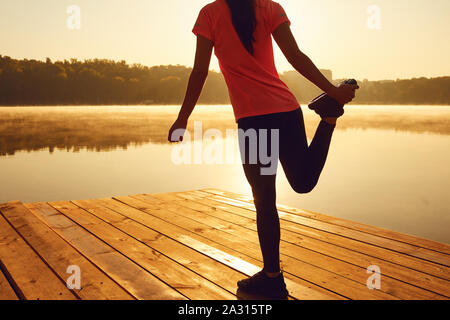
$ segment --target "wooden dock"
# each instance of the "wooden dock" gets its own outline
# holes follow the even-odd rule
[[[25,204],[12,202],[0,205],[0,299],[39,299],[43,300],[66,299],[101,300],[105,299],[194,300],[222,300],[245,299],[237,290],[236,282],[259,271],[263,265],[257,237],[254,206],[251,198],[223,191],[208,189],[199,191],[108,198],[104,199]],[[279,205],[282,231],[281,259],[291,299],[308,300],[352,299],[356,300],[393,299],[448,300],[450,296],[450,245],[329,216]],[[368,289],[367,282],[370,276],[367,270],[369,266],[378,266],[381,273],[380,289]],[[76,266],[81,272],[81,289],[68,289],[67,281],[77,275],[69,266]]]

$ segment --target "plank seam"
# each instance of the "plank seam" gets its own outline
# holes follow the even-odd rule
[[[74,250],[89,263],[98,271],[101,273],[120,288],[123,290],[131,297],[135,300],[137,299],[135,296],[118,283],[105,272],[85,255],[74,246],[55,230],[44,220],[38,215],[36,215],[33,211],[34,209],[33,204],[24,204],[24,205],[30,212],[35,217],[43,224],[49,229],[53,232],[54,236],[55,235],[63,241],[70,247]]]
[[[150,274],[154,277],[159,281],[160,281],[187,299],[190,300],[190,299],[176,289],[171,286],[157,276],[155,275],[145,268],[138,263],[131,259],[120,251],[111,246],[106,242],[102,239],[96,235],[92,233],[83,226],[79,224],[71,218],[56,208],[54,207],[49,203],[46,203],[54,209],[77,225],[96,238],[102,242],[107,246],[111,248],[118,253],[123,256],[130,261],[146,272]]]
[[[352,248],[348,248],[344,246],[331,242],[313,237],[302,233],[297,233],[304,237],[318,241],[347,250],[370,257],[374,258],[393,264],[427,275],[446,281],[450,281],[449,280],[422,270],[416,269],[410,266],[406,266],[386,259],[386,258],[375,256],[357,250]],[[404,253],[393,250],[362,241],[355,239],[346,237],[339,234],[332,233],[325,230],[320,229],[316,228],[306,225],[283,219],[286,223],[290,223],[294,224],[299,225],[305,228],[309,228],[333,235],[333,236],[346,238],[346,239],[369,246],[376,247],[383,250],[387,250],[396,254],[408,256],[409,259],[413,259],[419,263],[426,262],[435,265],[442,266],[439,264],[434,262],[419,258],[415,256],[405,255]],[[231,211],[227,209],[220,209],[232,214],[241,217],[247,218],[247,217]],[[255,212],[254,210],[237,206],[233,206],[236,208],[249,211],[253,213]],[[190,200],[192,201],[213,208],[211,205],[203,203],[198,200]],[[282,227],[282,230],[295,233],[292,231]],[[223,205],[222,202],[211,199],[211,200]],[[186,200],[181,196],[176,194],[181,200]],[[205,212],[201,212],[205,214],[209,214]],[[226,204],[232,206],[232,204]],[[216,217],[217,218],[223,220],[223,219]],[[448,267],[444,265],[443,267]]]
[[[300,279],[322,289],[338,295],[347,299],[350,298],[340,293],[338,293],[317,283],[311,281],[298,275],[287,272],[286,273],[292,276]],[[214,242],[225,247],[233,250],[252,259],[256,258],[251,257],[244,253],[228,246],[220,243],[210,238],[207,238],[199,234],[195,233],[197,235],[205,238],[210,241]],[[225,231],[212,227],[208,225],[204,225],[217,230],[218,231],[223,232],[229,235],[233,235]],[[145,213],[151,215],[151,213],[144,211],[139,208],[131,206],[132,207]],[[358,285],[362,284],[351,279],[346,279],[353,282]],[[186,218],[198,223],[203,224],[200,222],[192,219],[188,217],[184,216]],[[168,223],[173,224],[172,222],[165,220],[161,218],[156,217]],[[398,298],[389,293],[385,292],[383,293],[399,299]],[[335,274],[335,273],[329,271],[325,269],[322,269],[328,272]],[[114,199],[126,205],[128,205],[119,200]],[[177,226],[182,228],[180,225],[175,225]],[[183,228],[189,232],[190,230]],[[301,262],[308,264],[310,264],[302,261]],[[338,276],[343,277],[337,274],[336,274]]]
[[[326,257],[346,263],[365,270],[367,269],[352,262],[349,262],[329,255],[309,248],[286,240],[280,240],[291,245],[302,248],[309,251],[322,255]],[[440,293],[432,290],[428,288],[419,286],[419,285],[402,280],[386,274],[382,274],[385,276],[395,281],[398,281],[403,283],[429,292],[446,298],[450,297]],[[326,271],[331,272],[339,276],[346,278],[346,279],[360,283],[360,282],[349,278],[344,275],[339,274],[308,262],[292,256],[288,254],[284,253],[284,255],[294,259]],[[200,212],[209,216],[226,222],[246,229],[254,232],[255,230],[251,229],[244,225],[239,224],[222,218],[211,215],[206,212],[201,211],[184,206],[185,207],[195,211]],[[198,203],[202,204],[204,203],[199,202],[195,200],[190,200]],[[285,231],[293,233],[292,231],[284,229]],[[183,202],[178,205],[183,206]],[[233,215],[235,213],[229,212]],[[446,282],[448,280],[442,279]],[[421,272],[425,275],[426,273]],[[389,292],[384,291],[388,294]],[[210,206],[208,205],[204,204],[206,206]],[[413,270],[415,269],[407,268]],[[329,243],[324,241],[322,242]],[[390,262],[385,260],[383,261]]]
[[[129,219],[165,236],[166,237],[171,239],[205,256],[242,274],[246,276],[250,275],[246,274],[239,270],[224,263],[219,260],[212,258],[204,253],[192,247],[186,245],[180,241],[169,236],[138,221],[128,217]],[[320,286],[307,280],[297,276],[298,275],[288,273],[292,276],[299,279],[312,284],[325,290],[340,296],[346,299],[350,299],[343,295],[326,288]],[[210,239],[196,233],[193,233],[196,235],[212,242],[216,243],[229,249],[235,251],[248,257],[251,259],[255,258],[250,257],[244,253],[237,251],[234,249]],[[124,205],[128,206],[132,208],[140,211],[146,214],[150,214],[140,209],[129,204],[125,203],[119,199],[113,199],[117,201]],[[183,229],[190,233],[191,231],[183,228],[170,222],[155,216],[157,218],[165,222],[173,225]],[[124,215],[112,208],[108,207],[110,209],[124,216]],[[295,299],[297,298],[291,297]],[[260,262],[262,261],[257,260]]]
[[[66,281],[59,276],[48,263],[40,254],[23,236],[11,223],[1,211],[1,214],[5,220],[21,238],[26,244],[41,260],[57,278],[62,282],[64,286],[68,291],[74,295],[77,300],[81,300],[77,293],[73,290],[68,289],[66,285]]]
[[[280,204],[276,204],[282,206],[278,210],[283,212],[318,221],[345,228],[356,231],[364,232],[372,235],[410,245],[435,252],[447,255],[450,255],[449,253],[430,248],[426,246],[422,246],[415,243],[412,243],[383,235],[378,234],[374,233],[376,231],[362,231],[361,229],[348,226],[319,219],[312,217],[306,217],[295,212],[291,212],[289,206],[285,206]],[[252,202],[251,197],[244,195],[236,194],[241,197],[248,198],[247,200],[243,200],[235,199],[229,197],[225,195],[221,195],[212,191],[209,189],[204,189],[200,190],[194,190],[200,192],[205,193],[239,202],[251,204]],[[305,209],[300,209],[302,210],[315,215],[319,215],[332,218],[341,220],[348,223],[353,223],[353,221],[349,220],[326,215]],[[414,238],[418,241],[431,241],[436,242],[436,244],[442,244],[430,239],[422,238],[416,236],[407,234],[402,234],[409,237]],[[393,232],[398,233],[400,232],[379,227],[375,227],[385,232]],[[357,223],[363,226],[365,225],[362,223]],[[366,225],[368,227],[372,227],[374,226]],[[444,245],[447,245],[445,243],[441,243]],[[286,209],[281,208],[285,207]]]
[[[439,265],[446,267],[450,267],[449,266],[442,263],[425,258],[410,254],[406,252],[399,251],[391,248],[387,248],[380,245],[375,244],[354,238],[330,231],[321,229],[317,227],[308,226],[301,223],[293,222],[300,225],[324,232],[356,241],[388,250],[401,254],[406,255],[411,257],[429,262],[434,264]],[[230,205],[247,210],[252,211],[250,212],[255,212],[254,210],[246,207],[242,207],[232,204],[230,204]],[[403,242],[390,239],[386,239],[388,240],[403,243]],[[415,245],[407,244],[409,245],[418,248],[422,248],[420,247]],[[215,199],[211,199],[215,201],[216,201],[220,203],[221,202]],[[320,222],[329,224],[331,224],[323,221],[321,221]],[[363,233],[362,232],[358,230],[353,230],[359,232]],[[438,252],[438,253],[443,254],[445,253]],[[288,214],[290,213],[288,212],[284,212]],[[286,221],[286,219],[280,218],[282,219]]]
[[[171,222],[163,219],[159,217],[151,215],[153,216],[154,217],[163,221],[170,224],[183,229],[190,233],[193,233],[198,236],[204,238],[209,241],[213,242],[222,246],[232,251],[234,251],[251,259],[256,260],[260,262],[263,262],[259,260],[247,255],[247,254],[236,250],[236,249],[232,248],[227,245],[220,243],[214,240],[197,233],[195,233],[178,225],[174,224]],[[334,291],[328,288],[323,287],[320,285],[310,281],[310,280],[306,279],[294,274],[287,272],[286,273],[288,274],[303,281],[307,282],[311,284],[316,287],[318,287],[333,294],[337,295],[346,299],[351,299],[340,293]],[[129,204],[125,203],[119,199],[113,199],[125,205],[127,205],[146,214],[152,215],[151,213],[145,211],[137,207],[135,207]],[[218,229],[216,229],[216,230],[224,232],[222,230]]]
[[[154,248],[148,244],[140,240],[134,236],[123,230],[113,224],[94,214],[72,202],[75,205],[81,209],[94,216],[116,229],[120,231],[151,249],[155,251],[169,259],[174,262],[181,267],[186,269],[196,274],[202,278],[210,282],[228,292],[235,296],[236,294],[228,290],[220,285],[205,277],[199,273],[195,271],[180,263],[174,259],[168,256],[159,250]],[[112,210],[121,215],[145,227],[158,233],[159,234],[185,246],[186,247],[198,252],[198,251],[190,247],[183,244],[175,239],[171,238],[164,234],[139,222],[127,217],[119,212],[111,208],[107,207],[108,209]],[[237,270],[236,271],[243,273]],[[202,254],[206,257],[206,255]]]
[[[4,264],[3,263],[1,259],[0,260],[0,271],[4,276],[17,298],[21,300],[26,300],[26,298],[19,286],[18,286]]]

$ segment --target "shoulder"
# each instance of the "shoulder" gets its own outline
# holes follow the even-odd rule
[[[203,8],[199,11],[201,12],[210,14],[219,9],[219,5],[218,0],[210,3],[209,3],[202,7]]]
[[[213,26],[217,25],[218,22],[228,7],[226,6],[228,6],[225,0],[216,0],[216,1],[209,3],[202,7],[202,8],[199,15],[208,20],[211,24]]]
[[[221,0],[216,0],[216,1],[209,3],[202,7],[199,13],[199,17],[203,17],[203,19],[207,19],[210,23],[212,23],[217,20],[218,14],[220,10],[219,3],[217,2]]]

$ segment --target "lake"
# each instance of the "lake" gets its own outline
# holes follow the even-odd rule
[[[236,129],[230,106],[197,106],[190,125],[191,131],[195,121],[201,121],[204,130],[215,128],[224,133],[223,141],[211,140],[205,144],[221,142],[235,152],[229,161],[219,164],[175,164],[173,159],[177,146],[166,143],[168,130],[180,107],[176,106],[113,106],[105,107],[0,107],[0,169],[2,180],[0,187],[0,202],[15,200],[27,202],[87,199],[144,193],[158,193],[213,188],[248,194],[250,190],[239,162],[238,147],[235,137],[225,135],[226,129]],[[312,193],[299,195],[291,190],[280,167],[277,183],[279,203],[381,227],[438,241],[450,243],[450,129],[450,106],[348,106],[344,117],[338,123],[325,169],[317,187]],[[319,121],[315,114],[303,107],[308,136],[311,140]]]

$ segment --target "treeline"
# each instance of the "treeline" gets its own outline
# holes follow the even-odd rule
[[[124,61],[99,60],[99,59],[80,61],[75,59],[53,62],[49,58],[45,62],[34,60],[18,60],[0,55],[0,105],[59,105],[160,104],[182,104],[191,70],[183,66],[161,66],[149,67],[138,64],[129,65]],[[430,78],[390,81],[362,81],[355,104],[450,104],[450,77]],[[199,101],[202,104],[229,104],[230,102],[226,85],[221,73],[211,71]],[[279,76],[289,86],[301,103],[306,103],[319,93],[318,89],[296,72],[290,71]],[[328,70],[321,70],[331,81],[332,73]]]
[[[398,104],[437,105],[450,105],[450,77],[427,78],[424,77],[404,80],[388,81],[371,81],[363,80],[361,83],[361,88],[358,93],[354,103],[365,104],[385,104],[394,105]]]
[[[0,105],[97,105],[120,104],[178,104],[183,101],[191,69],[181,66],[161,66],[149,67],[138,64],[129,65],[124,61],[118,62],[98,59],[81,61],[75,59],[53,62],[49,58],[45,61],[27,60],[18,60],[0,55]],[[221,74],[216,72],[211,72],[200,102],[205,104],[224,103],[229,103],[228,92]]]

